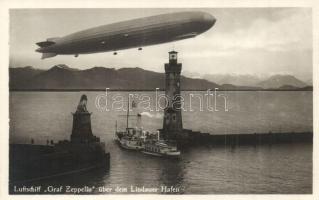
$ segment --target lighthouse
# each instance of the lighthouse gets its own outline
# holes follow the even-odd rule
[[[164,110],[163,127],[161,131],[164,139],[172,139],[174,140],[182,133],[183,129],[182,121],[181,106],[180,82],[180,77],[182,66],[182,64],[177,62],[177,56],[178,52],[174,51],[169,51],[169,63],[165,63],[165,86],[166,106]]]

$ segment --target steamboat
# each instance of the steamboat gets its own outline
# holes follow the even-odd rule
[[[177,146],[171,143],[166,142],[165,140],[161,139],[159,131],[154,132],[150,132],[143,129],[141,125],[141,120],[142,116],[139,112],[137,115],[137,127],[129,127],[129,117],[134,115],[129,115],[129,102],[128,106],[126,118],[126,127],[125,131],[119,131],[117,125],[117,120],[115,127],[115,139],[121,148],[135,151],[139,151],[145,154],[162,157],[179,157],[181,153],[177,148]]]

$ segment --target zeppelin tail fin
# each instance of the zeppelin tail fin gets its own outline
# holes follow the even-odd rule
[[[52,45],[56,43],[52,41],[44,41],[42,42],[35,43],[40,47],[47,47]]]
[[[60,37],[55,37],[53,38],[49,38],[45,41],[36,43],[38,46],[43,47],[47,47],[52,45],[56,43],[56,40],[60,39],[58,38]]]
[[[43,53],[41,59],[43,59],[53,57],[57,55],[56,53]]]

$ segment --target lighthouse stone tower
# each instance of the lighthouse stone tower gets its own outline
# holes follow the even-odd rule
[[[182,63],[177,63],[177,56],[178,52],[172,50],[169,54],[169,63],[165,63],[165,94],[167,99],[166,106],[164,110],[163,128],[161,131],[164,139],[173,139],[173,140],[177,139],[178,135],[182,133],[183,129],[182,122],[180,89],[180,76],[182,67]]]

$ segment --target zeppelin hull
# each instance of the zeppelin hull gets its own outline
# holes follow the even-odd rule
[[[41,47],[36,51],[43,53],[66,54],[81,54],[101,52],[113,51],[152,45],[190,38],[194,37],[204,32],[213,26],[216,21],[214,17],[206,13],[200,12],[184,12],[180,13],[167,14],[155,16],[132,20],[106,25],[78,32],[59,38],[55,38],[42,42],[36,43]]]

